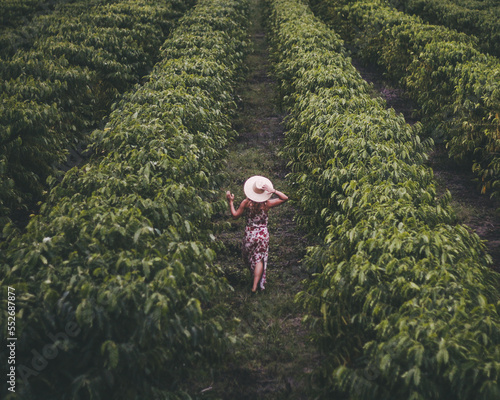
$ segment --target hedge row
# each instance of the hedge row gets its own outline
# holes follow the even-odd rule
[[[431,170],[424,164],[429,143],[419,141],[419,126],[411,127],[381,100],[370,97],[368,84],[362,80],[346,56],[340,38],[313,16],[309,8],[301,2],[285,0],[269,0],[275,70],[289,115],[286,122],[286,154],[290,159],[290,178],[297,191],[295,196],[301,209],[299,221],[302,226],[323,239],[323,244],[311,249],[304,261],[313,274],[297,298],[309,311],[308,319],[317,328],[316,339],[325,356],[318,374],[318,398],[379,399],[492,399],[500,396],[500,304],[498,292],[499,276],[488,267],[490,260],[478,236],[455,224],[448,196],[437,199]]]
[[[492,190],[498,195],[500,187],[500,79],[500,63],[498,59],[478,51],[479,44],[477,38],[439,26],[424,24],[420,18],[404,14],[387,5],[385,1],[324,0],[314,0],[315,10],[328,18],[335,30],[358,48],[360,57],[366,61],[380,65],[391,78],[401,82],[409,94],[419,105],[419,111],[426,132],[436,139],[446,141],[450,156],[460,161],[470,163],[477,176],[483,193]]]
[[[0,16],[0,29],[9,28],[14,28],[20,24],[27,23],[35,16],[44,13],[51,12],[58,3],[65,0],[0,0],[0,8],[3,12]]]
[[[229,117],[235,106],[232,94],[247,46],[245,28],[247,24],[246,3],[232,0],[201,0],[196,7],[186,14],[161,50],[163,61],[156,65],[144,86],[125,95],[111,115],[104,129],[92,134],[94,157],[81,169],[74,168],[67,172],[62,182],[53,186],[40,214],[32,219],[24,236],[12,235],[0,251],[1,288],[14,287],[16,292],[17,384],[16,393],[7,398],[60,399],[160,399],[191,398],[182,389],[183,381],[194,367],[199,368],[217,362],[233,339],[225,328],[232,321],[225,321],[214,298],[229,287],[213,264],[217,244],[214,234],[217,228],[211,221],[213,214],[226,208],[225,202],[220,200],[221,169],[228,140],[234,136]],[[2,296],[1,327],[6,332],[6,296]],[[8,366],[3,362],[2,375]]]
[[[390,3],[404,12],[420,16],[424,20],[433,24],[441,24],[453,29],[472,35],[476,36],[480,39],[479,46],[482,51],[500,57],[500,7],[498,2],[488,2],[466,1],[459,4],[452,0],[389,0]]]
[[[129,89],[151,70],[158,57],[158,50],[177,19],[192,5],[192,1],[167,0],[159,2],[151,0],[122,0],[118,1],[79,1],[61,5],[52,13],[37,16],[31,23],[0,35],[0,124],[2,128],[0,132],[0,229],[16,211],[26,209],[29,204],[40,199],[48,176],[54,173],[54,167],[66,160],[69,148],[76,146],[110,111],[111,104],[119,94]]]

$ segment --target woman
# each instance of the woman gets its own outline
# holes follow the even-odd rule
[[[268,211],[272,208],[277,206],[287,201],[288,197],[283,193],[273,188],[271,181],[263,176],[253,176],[246,181],[244,185],[244,191],[247,197],[243,200],[237,210],[234,208],[234,195],[227,190],[226,197],[229,203],[230,210],[233,218],[238,218],[246,212],[246,224],[242,250],[243,255],[253,274],[253,280],[252,293],[256,293],[258,286],[264,291],[265,287],[269,242],[269,234],[267,225],[268,221]],[[278,198],[270,199],[274,193]]]

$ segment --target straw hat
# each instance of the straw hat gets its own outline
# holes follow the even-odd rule
[[[272,190],[273,186],[272,182],[267,178],[262,176],[256,175],[248,178],[244,185],[244,190],[246,197],[255,202],[264,202],[268,200],[273,194],[264,190],[262,186],[266,184],[270,186]]]

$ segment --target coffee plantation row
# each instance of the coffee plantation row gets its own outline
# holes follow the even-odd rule
[[[467,0],[458,1],[456,0],[390,0],[390,3],[406,13],[418,15],[425,21],[435,24],[441,24],[453,29],[478,37],[480,49],[484,52],[489,53],[496,56],[500,56],[500,4],[494,0],[485,1]]]
[[[500,62],[498,58],[478,52],[479,43],[477,38],[441,26],[424,24],[420,18],[405,14],[389,6],[386,1],[314,0],[314,8],[321,16],[326,16],[335,30],[358,49],[358,55],[366,61],[378,65],[393,79],[400,82],[419,106],[419,111],[425,130],[425,134],[446,142],[450,156],[462,162],[469,163],[477,175],[483,193],[494,191],[495,195],[500,195]]]
[[[65,0],[0,0],[0,10],[2,10],[2,14],[0,16],[0,29],[7,28],[12,28],[24,23],[28,23],[31,19],[37,15],[52,12],[58,3],[62,3]]]
[[[315,17],[303,2],[286,0],[268,0],[274,67],[287,112],[285,153],[290,160],[290,177],[301,209],[298,220],[305,229],[324,238],[324,243],[311,249],[305,261],[313,275],[297,298],[309,311],[308,319],[317,332],[316,339],[325,356],[316,380],[321,391],[320,398],[377,399],[478,399],[489,400],[500,398],[500,304],[498,290],[499,276],[488,267],[490,260],[478,236],[455,223],[448,195],[441,199],[437,198],[431,170],[423,164],[431,141],[419,141],[419,126],[409,127],[401,115],[387,109],[381,99],[372,98],[369,85],[360,77],[347,56],[340,38]]]
[[[124,95],[111,114],[105,127],[92,133],[93,157],[83,167],[70,169],[59,184],[52,178],[52,188],[39,214],[32,219],[23,235],[13,232],[0,251],[2,288],[13,287],[16,293],[18,386],[8,399],[85,399],[188,399],[182,385],[192,370],[216,363],[233,339],[226,320],[214,302],[215,295],[228,290],[227,284],[213,265],[217,244],[212,216],[227,206],[220,198],[221,172],[228,142],[235,134],[231,127],[231,115],[234,109],[234,86],[242,73],[242,61],[248,47],[246,31],[248,19],[246,2],[231,0],[202,0],[179,21],[179,25],[162,45],[161,61],[155,66],[144,85]],[[6,317],[2,311],[2,330],[6,332]]]
[[[136,83],[149,71],[158,58],[158,50],[175,22],[194,2],[174,0],[159,2],[151,0],[117,0],[112,2],[94,1],[78,1],[60,5],[53,12],[38,16],[29,23],[16,29],[5,31],[0,34],[0,73],[3,79],[0,85],[0,124],[2,128],[0,135],[0,227],[8,222],[14,213],[25,210],[27,205],[39,200],[45,187],[45,178],[55,173],[54,167],[66,160],[69,148],[75,146],[109,113],[111,104],[119,95]]]

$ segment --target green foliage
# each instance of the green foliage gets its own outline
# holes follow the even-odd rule
[[[424,164],[431,141],[421,142],[418,135],[421,126],[409,127],[402,116],[386,109],[383,100],[371,98],[367,85],[355,71],[342,50],[331,56],[341,41],[301,3],[281,0],[269,0],[276,75],[279,79],[288,112],[285,154],[290,158],[291,180],[301,212],[297,219],[301,225],[324,240],[323,244],[310,249],[305,261],[312,276],[296,299],[309,310],[308,319],[317,330],[316,340],[325,355],[318,377],[319,398],[384,399],[388,398],[409,399],[491,399],[499,396],[500,308],[498,289],[499,276],[487,267],[491,260],[478,236],[455,224],[449,194],[438,200],[434,187],[432,172]],[[310,32],[322,37],[322,41],[315,41]]]
[[[490,192],[498,196],[500,185],[500,164],[499,153],[500,111],[498,71],[500,67],[498,59],[480,52],[480,45],[484,40],[440,26],[424,23],[420,18],[403,13],[391,7],[384,1],[314,1],[317,12],[324,13],[335,29],[354,44],[360,56],[367,62],[376,63],[386,71],[387,75],[403,84],[412,98],[418,102],[425,133],[437,140],[447,142],[450,156],[470,164],[477,175],[482,193]]]
[[[0,8],[3,12],[0,16],[0,29],[13,28],[22,23],[27,23],[35,16],[39,14],[51,12],[58,3],[65,0],[0,0]]]
[[[56,394],[60,398],[87,398],[140,399],[144,398],[189,399],[179,388],[192,369],[218,362],[231,344],[228,328],[232,322],[224,320],[215,297],[229,287],[214,264],[215,253],[219,246],[214,234],[218,228],[211,220],[226,204],[220,200],[218,187],[223,178],[221,168],[225,154],[224,148],[233,135],[229,115],[234,110],[233,91],[246,47],[247,4],[238,1],[204,0],[188,12],[161,48],[166,58],[154,67],[145,84],[124,95],[116,105],[105,127],[92,133],[93,158],[82,168],[68,171],[60,183],[52,179],[50,192],[40,214],[32,219],[24,235],[14,236],[2,247],[2,287],[13,286],[19,294],[16,306],[21,317],[16,328],[19,337],[16,363],[32,368],[32,350],[42,352],[51,335],[64,332],[68,322],[78,326],[78,333],[59,343],[58,352],[38,374],[29,376],[27,383],[18,379],[17,398],[45,399]],[[183,37],[191,38],[189,50],[175,45],[183,42]],[[2,327],[7,322],[2,312]],[[212,56],[210,49],[217,43]]]
[[[418,15],[426,21],[433,24],[442,24],[449,28],[464,32],[470,35],[476,36],[480,39],[479,46],[482,51],[496,56],[500,56],[500,9],[498,2],[490,1],[473,1],[467,0],[458,2],[453,0],[388,0],[394,5],[406,13]]]
[[[54,173],[54,167],[64,162],[70,148],[80,141],[108,114],[110,106],[119,94],[128,89],[150,71],[159,54],[159,49],[173,25],[190,3],[170,1],[160,3],[147,0],[137,1],[124,0],[115,2],[77,2],[61,5],[51,13],[38,15],[30,24],[0,33],[0,72],[3,79],[0,85],[0,153],[5,161],[0,177],[6,181],[15,183],[0,193],[0,218],[7,221],[13,212],[27,207],[28,203],[40,199],[48,176]]]

